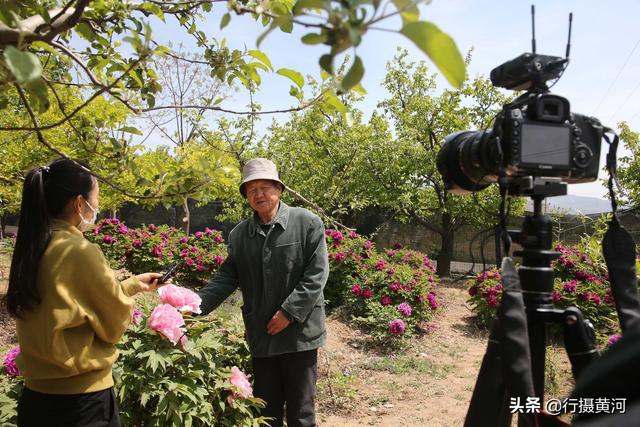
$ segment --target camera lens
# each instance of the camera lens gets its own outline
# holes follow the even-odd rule
[[[490,131],[466,131],[452,134],[447,137],[437,157],[437,166],[442,176],[447,190],[455,194],[465,194],[482,190],[496,181],[498,153],[493,147],[497,147]]]

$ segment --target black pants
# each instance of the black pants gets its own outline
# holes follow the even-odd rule
[[[254,380],[254,395],[266,401],[266,406],[262,411],[261,415],[274,418],[269,423],[271,427],[279,427],[283,425],[283,409],[286,402],[286,415],[288,427],[302,427],[315,426],[315,397],[317,373],[317,350],[285,354],[271,357],[259,358],[253,358]]]
[[[24,388],[18,404],[18,427],[120,427],[120,423],[117,402],[112,388],[96,392],[66,395],[58,394],[45,394]]]

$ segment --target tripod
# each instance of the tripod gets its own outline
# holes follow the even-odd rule
[[[518,270],[527,317],[528,332],[531,355],[531,365],[535,394],[543,404],[545,377],[545,359],[548,325],[554,323],[563,325],[564,345],[571,363],[574,378],[578,377],[589,363],[598,357],[595,341],[595,332],[592,324],[585,319],[578,308],[572,307],[562,310],[553,307],[551,294],[553,290],[554,278],[551,262],[560,255],[552,249],[553,233],[553,220],[541,211],[544,198],[566,194],[567,184],[554,179],[542,179],[536,178],[532,183],[530,179],[523,189],[523,182],[510,183],[510,193],[529,196],[534,204],[534,212],[526,216],[521,230],[513,231],[509,229],[509,235],[513,241],[519,243],[523,249],[513,254],[522,258],[522,263]]]

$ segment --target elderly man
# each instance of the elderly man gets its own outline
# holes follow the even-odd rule
[[[254,211],[254,215],[237,225],[231,232],[228,239],[228,256],[216,275],[200,292],[202,313],[208,313],[217,307],[239,286],[243,297],[242,312],[253,361],[255,395],[267,402],[262,415],[273,418],[271,426],[282,426],[285,402],[288,427],[315,425],[315,409],[314,405],[317,370],[317,349],[324,344],[326,336],[323,290],[329,271],[323,224],[319,217],[305,209],[290,207],[280,200],[285,185],[280,181],[275,163],[259,157],[250,161],[244,167],[240,191]]]

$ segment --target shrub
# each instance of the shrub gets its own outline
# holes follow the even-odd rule
[[[327,237],[331,269],[330,278],[325,295],[329,294],[333,300],[341,302],[356,324],[366,330],[378,344],[391,347],[402,345],[406,338],[412,337],[431,318],[438,305],[435,291],[437,282],[432,263],[424,254],[399,247],[388,250],[383,254],[378,253],[370,241],[352,232],[345,236],[337,230],[327,230]]]
[[[150,271],[160,271],[166,268],[168,264],[177,263],[181,264],[177,276],[182,282],[191,285],[198,285],[209,278],[220,267],[226,256],[226,248],[220,231],[213,230],[206,228],[204,232],[198,231],[188,236],[181,230],[164,225],[156,226],[152,224],[143,226],[139,228],[129,228],[116,218],[102,220],[93,232],[87,235],[88,239],[100,245],[106,256],[110,261],[112,267],[117,269],[124,268],[135,274]]]
[[[472,307],[473,312],[476,314],[478,320],[482,325],[487,327],[491,325],[491,321],[496,314],[497,308],[501,301],[502,289],[501,277],[500,272],[496,269],[480,273],[473,279],[468,281],[469,289],[468,288],[469,297],[468,301]]]
[[[219,318],[182,316],[177,310],[178,319],[171,317],[162,319],[152,328],[149,315],[157,306],[157,298],[138,298],[141,307],[134,309],[131,324],[118,346],[120,356],[114,365],[115,389],[119,402],[120,415],[123,425],[135,427],[178,425],[208,426],[212,425],[235,426],[253,426],[265,424],[265,419],[258,415],[258,410],[265,404],[259,399],[252,397],[250,385],[243,373],[250,369],[250,354],[243,336],[243,329],[238,322],[223,321]],[[13,372],[5,361],[4,374],[0,379],[0,425],[15,425],[17,400],[21,392],[22,378],[13,376]],[[167,336],[177,327],[183,334],[172,343]]]
[[[264,419],[258,416],[258,408],[264,405],[262,401],[247,394],[244,387],[240,388],[237,382],[238,370],[246,372],[250,369],[250,354],[240,326],[212,317],[184,318],[183,336],[177,339],[174,345],[166,335],[168,329],[154,325],[157,334],[152,331],[150,317],[152,311],[158,316],[158,308],[168,304],[156,306],[153,311],[150,304],[142,305],[142,319],[131,325],[119,346],[120,357],[114,366],[114,375],[116,379],[116,392],[119,397],[122,425],[138,426],[192,425],[199,426],[215,425],[238,426],[251,426],[265,423]],[[164,320],[165,324],[173,321],[169,318]]]
[[[573,246],[555,245],[555,250],[561,254],[552,264],[554,271],[554,289],[552,293],[552,303],[559,308],[575,306],[581,310],[585,318],[589,319],[595,326],[597,339],[600,344],[605,344],[609,336],[619,332],[619,325],[605,262],[601,249],[601,243],[606,227],[606,218],[604,217],[596,221],[594,234],[582,236],[578,244]],[[501,297],[502,286],[498,272],[494,271],[481,273],[468,282],[470,296],[469,301],[480,322],[487,327],[490,323]]]
[[[324,292],[327,308],[330,310],[343,305],[348,295],[348,289],[345,284],[348,278],[357,275],[358,267],[375,252],[374,246],[372,242],[352,231],[346,234],[334,229],[328,229],[326,232],[327,246],[330,265],[330,273],[325,288]]]

